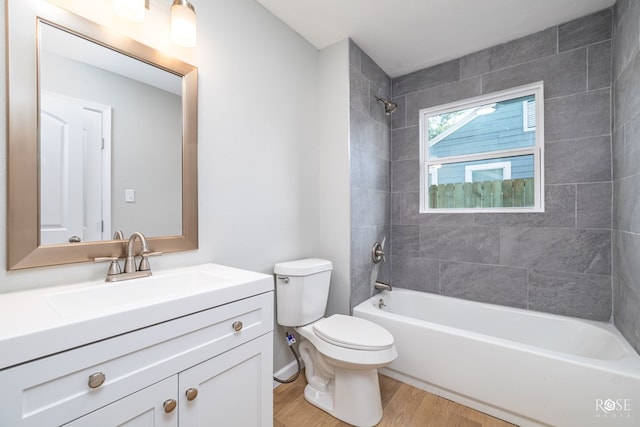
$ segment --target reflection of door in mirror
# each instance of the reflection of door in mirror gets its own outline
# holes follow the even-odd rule
[[[101,151],[110,156],[110,164],[106,165],[96,157],[95,166],[85,165],[83,176],[73,171],[59,171],[72,174],[84,181],[76,185],[80,200],[61,197],[72,188],[51,188],[53,184],[40,182],[40,245],[67,243],[70,236],[79,236],[82,242],[111,240],[111,229],[120,229],[126,236],[135,231],[143,231],[147,237],[182,235],[182,81],[181,77],[47,24],[42,23],[39,58],[40,99],[43,110],[43,92],[59,94],[66,99],[83,99],[83,114],[96,122],[96,130],[100,122],[97,105],[108,105],[111,116],[109,124],[102,121],[102,129],[109,134],[113,144]],[[70,208],[75,204],[82,212],[83,234],[66,230],[77,229],[68,224],[60,225],[60,220],[72,220]],[[40,139],[59,138],[51,135],[41,127]],[[112,175],[90,176],[102,169]],[[52,183],[63,176],[47,177]],[[52,223],[45,222],[48,216],[52,216]],[[42,177],[51,171],[40,171]],[[62,235],[53,238],[52,232]],[[72,161],[74,154],[64,161]],[[85,181],[95,179],[95,184]],[[85,136],[90,134],[86,126]]]
[[[58,244],[101,240],[110,235],[110,197],[104,197],[110,193],[110,135],[105,130],[111,127],[111,108],[97,105],[87,101],[71,98],[52,93],[42,92],[41,97],[41,132],[40,161],[41,217],[40,244]]]

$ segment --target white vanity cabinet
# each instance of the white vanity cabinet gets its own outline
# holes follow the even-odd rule
[[[178,427],[178,414],[176,409],[169,413],[165,412],[165,403],[177,402],[178,397],[177,392],[177,376],[173,376],[108,405],[65,425],[65,427],[115,427]]]
[[[218,425],[228,427],[267,426],[272,424],[271,375],[265,377],[264,372],[269,373],[271,368],[271,356],[264,353],[272,342],[272,334],[269,333],[173,376],[104,407],[65,425],[65,427],[174,427],[179,426],[200,427],[209,427]]]
[[[99,340],[0,369],[0,427],[88,426],[93,427],[183,426],[268,427],[272,425],[273,296],[272,277],[266,276],[268,286],[253,286],[250,296],[201,309],[197,305],[207,298],[199,294],[191,303],[197,311]],[[94,321],[89,325],[99,329],[102,322]],[[11,349],[11,343],[4,342],[4,349]],[[255,294],[256,289],[266,290]]]
[[[263,348],[272,347],[273,334],[268,334],[210,360],[204,362],[180,374],[178,380],[181,394],[179,402],[179,425],[193,427],[210,427],[215,426],[236,427],[272,425],[272,400],[273,382],[271,373],[272,367],[271,353],[265,354]],[[197,396],[190,401],[188,394],[192,390],[197,390]]]

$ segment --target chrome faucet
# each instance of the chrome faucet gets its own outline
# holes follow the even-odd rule
[[[150,252],[146,238],[141,232],[133,232],[126,245],[126,249],[124,271],[120,271],[120,266],[118,262],[118,257],[99,257],[94,259],[94,262],[110,261],[111,263],[105,281],[112,282],[150,276],[151,272],[148,257],[163,254],[160,252]],[[135,258],[135,241],[140,240],[140,253],[141,259],[137,268]]]
[[[146,258],[150,252],[146,238],[141,232],[133,232],[129,238],[126,249],[126,257],[124,269],[124,273],[132,273],[136,271],[150,271],[148,260]],[[134,247],[136,238],[140,240],[140,250],[141,260],[140,265],[136,270]]]
[[[373,245],[371,253],[372,257],[373,264],[377,264],[383,261],[386,261],[385,254],[383,248],[385,238],[382,243],[378,242],[377,242]]]
[[[374,287],[377,290],[383,290],[392,291],[392,286],[389,284],[387,284],[379,282],[375,282]]]

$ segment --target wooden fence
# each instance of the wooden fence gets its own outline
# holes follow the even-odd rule
[[[429,186],[429,208],[474,208],[497,207],[529,207],[534,206],[534,178],[490,181],[467,183],[460,183],[433,185]]]

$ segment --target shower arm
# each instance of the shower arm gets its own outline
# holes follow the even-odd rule
[[[388,115],[392,114],[397,109],[398,105],[397,103],[391,101],[381,97],[377,96],[375,96],[377,102],[382,102],[384,106],[385,110],[385,114]]]

